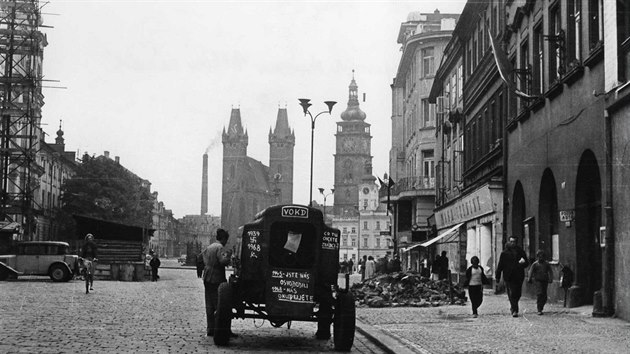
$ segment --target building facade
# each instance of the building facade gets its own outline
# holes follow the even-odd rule
[[[158,199],[158,192],[153,192],[152,228],[154,229],[153,234],[150,240],[149,250],[152,250],[161,257],[167,258],[170,257],[178,257],[180,254],[180,238],[177,233],[179,229],[176,225],[178,221],[174,217],[173,213],[171,209],[166,209],[164,203]]]
[[[33,236],[33,240],[60,240],[59,236],[59,226],[56,222],[56,210],[61,207],[61,188],[64,182],[75,174],[77,164],[75,152],[70,152],[65,150],[65,141],[63,137],[64,133],[60,126],[54,143],[48,143],[43,140],[40,141],[40,148],[37,154],[37,165],[41,167],[42,174],[38,177],[37,188],[34,193],[34,212],[36,225]]]
[[[240,108],[232,108],[229,125],[223,132],[223,168],[221,226],[231,234],[239,237],[238,228],[248,222],[252,221],[256,213],[271,205],[292,203],[293,195],[293,168],[294,164],[293,155],[295,140],[294,132],[289,126],[286,108],[279,108],[274,131],[269,131],[270,157],[270,163],[268,167],[261,162],[247,156],[248,134],[242,126]]]
[[[555,268],[555,281],[559,281],[560,268],[567,267],[575,273],[574,281],[568,292],[568,307],[593,303],[595,293],[601,289],[603,268],[600,229],[605,225],[604,214],[605,197],[604,184],[606,178],[605,163],[604,98],[596,93],[604,91],[604,78],[602,5],[600,1],[565,0],[561,1],[521,1],[507,5],[507,52],[515,72],[514,81],[520,90],[535,97],[531,99],[511,98],[506,134],[508,169],[506,191],[509,201],[508,232],[521,240],[526,253],[533,257],[538,249],[543,250]],[[561,291],[552,291],[550,296],[557,299],[564,295]]]
[[[436,122],[435,105],[429,102],[429,96],[436,71],[459,15],[455,14],[442,14],[437,10],[433,13],[412,12],[408,15],[407,20],[401,24],[397,41],[402,47],[402,54],[392,86],[392,144],[389,161],[390,177],[395,184],[389,189],[382,187],[380,197],[381,203],[387,203],[388,198],[393,211],[393,230],[396,250],[401,252],[401,260],[405,268],[417,269],[421,259],[428,256],[425,248],[413,246],[428,238],[432,232],[428,220],[433,213],[435,202],[435,183],[436,161],[435,157],[436,135]]]

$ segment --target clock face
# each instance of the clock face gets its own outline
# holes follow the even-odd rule
[[[363,194],[368,194],[370,190],[369,189],[368,187],[364,187],[363,190]]]

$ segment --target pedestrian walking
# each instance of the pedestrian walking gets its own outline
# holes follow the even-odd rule
[[[202,252],[203,256],[203,260],[205,265],[202,277],[204,284],[207,324],[207,336],[214,336],[215,312],[217,308],[218,298],[218,288],[220,284],[227,281],[225,273],[225,266],[229,264],[231,257],[231,250],[225,248],[230,235],[223,229],[218,229],[216,233],[216,241],[210,245]],[[235,336],[231,332],[230,336]]]
[[[465,286],[468,286],[469,297],[471,301],[473,318],[477,318],[478,314],[478,309],[483,300],[483,285],[490,283],[486,276],[483,267],[479,265],[480,261],[477,256],[473,256],[470,261],[472,265],[466,270]]]
[[[351,258],[348,262],[348,274],[352,274],[354,271],[354,263],[352,259]]]
[[[97,258],[98,248],[93,235],[90,233],[88,233],[85,238],[85,242],[83,246],[82,251],[81,257],[90,261],[90,269],[89,276],[90,290],[94,290],[93,287],[93,282],[95,267],[95,262]]]
[[[435,281],[439,280],[440,268],[442,264],[440,255],[436,255],[434,260],[432,264],[431,265],[431,280],[435,280]]]
[[[440,280],[447,279],[450,272],[449,269],[449,260],[447,256],[447,252],[442,250],[440,260],[439,274],[439,278]]]
[[[149,263],[151,270],[152,281],[157,281],[159,277],[158,274],[158,268],[160,267],[161,263],[160,258],[159,260],[158,254],[152,250],[151,249],[150,254],[152,257]]]
[[[373,257],[370,255],[367,259],[365,267],[365,279],[369,279],[375,276],[376,270],[376,264]]]
[[[546,259],[545,252],[542,250],[538,250],[536,255],[537,259],[530,268],[528,276],[528,283],[534,283],[536,288],[537,302],[537,307],[538,315],[542,315],[544,306],[547,301],[547,292],[548,284],[552,282],[553,278],[553,271]]]
[[[517,245],[515,237],[511,236],[506,244],[506,248],[500,255],[496,273],[496,279],[497,283],[501,279],[501,275],[503,275],[503,280],[506,287],[511,308],[510,309],[513,317],[518,317],[519,307],[518,303],[520,299],[522,291],[522,285],[525,278],[525,273],[524,271],[528,264],[527,257],[523,249]]]
[[[365,279],[365,270],[367,261],[367,257],[365,254],[362,259],[362,261],[360,261],[360,265],[361,281],[364,281]]]

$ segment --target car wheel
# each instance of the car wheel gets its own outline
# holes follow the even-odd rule
[[[230,337],[231,329],[232,305],[232,289],[229,283],[225,282],[219,285],[218,290],[218,298],[217,307],[215,315],[214,342],[217,345],[227,345]]]
[[[356,319],[356,312],[354,299],[351,293],[339,293],[338,296],[335,308],[334,325],[334,332],[333,336],[334,344],[335,351],[350,351],[353,344],[355,331]]]
[[[55,282],[69,281],[69,272],[67,268],[62,265],[58,264],[54,264],[56,265],[51,266],[49,273],[50,278]]]

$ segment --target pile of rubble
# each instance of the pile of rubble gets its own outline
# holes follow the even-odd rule
[[[383,274],[356,284],[351,287],[351,291],[356,301],[359,306],[379,307],[402,306],[422,307],[435,306],[454,304],[464,305],[467,299],[465,291],[462,287],[454,283],[450,285],[448,280],[441,280],[435,281],[425,277],[421,277],[420,274],[412,272],[394,272],[396,273]]]

